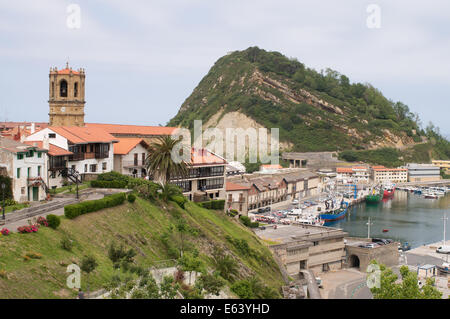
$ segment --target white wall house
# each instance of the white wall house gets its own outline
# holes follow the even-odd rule
[[[149,145],[141,138],[118,138],[119,142],[114,144],[114,170],[122,174],[131,176],[136,177],[147,177],[146,163],[146,159],[149,153],[148,150]]]
[[[37,147],[25,144],[12,140],[4,138],[0,138],[0,169],[3,174],[10,177],[12,181],[12,191],[14,200],[18,202],[37,201],[46,199],[47,169],[47,150]]]
[[[112,171],[114,167],[114,161],[113,144],[118,141],[116,138],[100,129],[84,127],[49,127],[30,135],[25,139],[28,141],[43,141],[48,138],[49,143],[59,148],[63,149],[72,153],[68,158],[67,167],[74,169],[81,174],[82,178],[86,180],[92,179],[96,175],[103,173]]]

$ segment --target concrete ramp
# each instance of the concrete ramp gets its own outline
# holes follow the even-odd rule
[[[307,285],[308,294],[310,299],[322,299],[319,288],[316,281],[314,274],[311,270],[301,270],[300,272],[304,275]]]

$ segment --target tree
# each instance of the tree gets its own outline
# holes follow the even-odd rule
[[[202,272],[204,269],[204,265],[202,261],[196,254],[186,253],[180,258],[179,263],[183,271],[188,271],[190,272],[189,279],[189,286],[191,283],[191,275],[193,271],[198,272]]]
[[[185,177],[188,173],[190,164],[182,160],[178,162],[174,159],[172,155],[178,147],[185,154],[184,152],[188,152],[190,158],[190,150],[189,150],[181,144],[182,137],[175,139],[170,136],[164,136],[162,137],[158,137],[156,142],[151,143],[149,149],[150,153],[146,160],[146,166],[149,174],[151,175],[156,179],[160,179],[163,184],[167,184],[171,179],[173,177]]]
[[[168,202],[171,197],[178,195],[182,195],[182,193],[181,188],[176,185],[167,183],[165,184],[160,184],[157,190],[157,193],[160,199],[161,199],[165,202]]]
[[[230,255],[226,255],[223,250],[223,249],[217,247],[213,252],[213,256],[214,262],[216,269],[220,275],[220,276],[229,281],[232,281],[237,273],[238,272],[237,263]]]
[[[179,284],[174,282],[174,278],[166,275],[160,285],[160,297],[163,299],[174,299],[177,293],[179,286]]]
[[[225,281],[221,278],[219,277],[218,273],[210,274],[204,273],[199,278],[197,283],[200,288],[200,290],[205,290],[207,294],[212,294],[218,296],[219,296],[220,292],[222,288],[225,284]]]
[[[378,264],[374,259],[370,264],[378,265],[380,272],[380,283],[379,287],[374,287],[370,289],[375,299],[442,299],[442,293],[440,292],[433,286],[435,280],[428,278],[425,285],[421,288],[419,287],[417,275],[415,272],[409,270],[408,266],[402,266],[400,269],[401,279],[401,283],[396,283],[398,280],[398,276],[389,268],[382,264]],[[374,274],[369,275],[373,276]]]
[[[87,273],[88,277],[87,284],[87,288],[88,294],[89,296],[89,276],[91,272],[95,270],[96,267],[97,269],[98,264],[96,260],[93,256],[86,256],[82,259],[81,266],[81,270]]]

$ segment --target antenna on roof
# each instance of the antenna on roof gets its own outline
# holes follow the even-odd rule
[[[69,69],[69,57],[67,57],[66,64],[66,69]]]

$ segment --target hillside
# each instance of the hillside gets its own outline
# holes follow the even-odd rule
[[[138,253],[134,260],[139,267],[147,268],[162,260],[167,260],[179,257],[180,234],[177,230],[177,222],[185,219],[187,232],[183,234],[183,250],[187,253],[196,251],[209,270],[214,270],[212,255],[215,248],[220,247],[237,262],[239,271],[236,280],[247,278],[254,275],[267,285],[279,291],[283,283],[281,274],[269,250],[252,232],[221,212],[203,209],[192,203],[186,203],[186,209],[182,209],[173,203],[160,205],[137,197],[136,203],[130,203],[77,217],[72,220],[63,218],[60,226],[56,231],[42,226],[37,233],[29,234],[14,233],[7,236],[0,236],[0,289],[3,298],[73,298],[77,293],[66,287],[66,266],[74,262],[79,264],[84,255],[93,255],[100,266],[90,275],[91,292],[100,289],[110,282],[114,274],[120,274],[122,279],[130,274],[122,274],[120,270],[115,270],[111,261],[108,257],[108,248],[111,243],[122,244],[127,248],[132,248]],[[62,238],[68,238],[74,242],[72,252],[61,248]],[[26,261],[23,256],[28,253],[42,254],[42,259],[31,259]],[[237,244],[237,240],[248,243],[247,253]],[[82,288],[86,290],[86,280],[82,278]],[[231,242],[227,237],[234,238]]]
[[[192,128],[194,119],[202,119],[204,127],[240,127],[244,128],[253,127],[280,128],[281,149],[295,151],[324,151],[357,149],[373,149],[383,147],[402,147],[425,141],[425,134],[417,124],[419,120],[417,115],[412,113],[407,106],[400,102],[395,103],[387,99],[375,88],[369,84],[351,83],[348,77],[330,69],[319,72],[309,68],[295,59],[290,59],[277,52],[269,52],[252,46],[246,50],[233,52],[219,59],[182,105],[177,115],[167,125]]]

